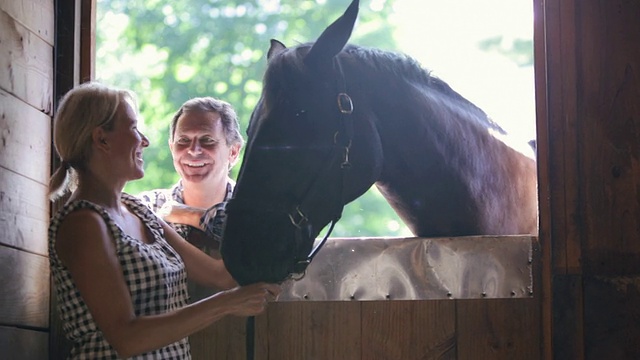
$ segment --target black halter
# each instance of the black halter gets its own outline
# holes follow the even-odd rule
[[[337,96],[337,106],[341,116],[341,120],[342,130],[335,131],[333,140],[334,144],[332,152],[342,150],[342,160],[340,164],[342,182],[339,196],[336,201],[335,213],[330,223],[329,229],[323,238],[308,255],[302,254],[298,251],[299,256],[296,260],[291,277],[295,279],[301,279],[304,275],[306,269],[315,256],[325,243],[333,230],[336,223],[341,217],[344,206],[344,190],[346,186],[346,172],[351,166],[349,157],[353,134],[353,123],[350,116],[353,112],[354,108],[352,100],[346,91],[346,85],[340,62],[335,58],[334,63],[339,76],[339,82],[338,86],[340,90]],[[305,194],[300,201],[288,215],[295,230],[296,247],[299,249],[303,247],[305,236],[304,230],[309,221],[309,211],[312,200],[310,195],[316,184],[323,180],[322,177],[317,177],[312,183]],[[333,163],[335,156],[332,154],[328,159],[327,169]]]
[[[354,107],[353,102],[346,89],[346,83],[340,62],[336,57],[333,62],[339,76],[338,81],[337,108],[340,113],[342,129],[335,132],[333,138],[332,155],[328,157],[326,168],[330,168],[335,159],[334,151],[342,151],[342,157],[340,165],[341,173],[341,180],[340,193],[335,207],[336,211],[330,223],[329,229],[321,241],[307,254],[302,252],[306,238],[305,228],[309,223],[309,209],[311,209],[313,190],[316,184],[321,184],[323,177],[315,178],[299,202],[286,212],[295,230],[295,239],[298,256],[289,277],[295,280],[303,278],[310,263],[326,242],[333,230],[336,223],[341,217],[344,206],[344,192],[347,180],[346,171],[352,166],[349,158],[353,135],[353,119],[349,116],[353,113]],[[255,318],[252,316],[247,319],[246,328],[246,352],[247,360],[253,360],[255,351]],[[320,174],[326,174],[331,173],[324,171]]]

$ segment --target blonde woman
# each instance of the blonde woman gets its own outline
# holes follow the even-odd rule
[[[122,192],[126,182],[144,176],[142,153],[150,141],[138,130],[135,96],[130,92],[95,83],[88,83],[76,87],[64,96],[54,119],[54,143],[62,164],[50,179],[50,198],[54,200],[71,191],[68,201],[52,218],[49,231],[50,264],[61,317],[66,335],[74,343],[70,359],[117,359],[121,358],[190,359],[188,336],[227,315],[252,316],[263,312],[268,301],[273,300],[281,291],[277,285],[261,283],[238,288],[221,261],[212,258],[187,242],[136,198]],[[188,305],[187,278],[202,285],[226,290]]]

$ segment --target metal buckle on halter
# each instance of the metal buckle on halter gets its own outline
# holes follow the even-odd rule
[[[305,277],[307,268],[310,263],[310,262],[309,258],[305,260],[301,260],[296,263],[293,268],[293,272],[290,274],[290,278],[295,281],[301,280]]]
[[[305,223],[309,220],[308,219],[305,214],[301,211],[299,207],[296,207],[295,212],[296,213],[289,213],[288,215],[290,219],[291,222],[295,227],[300,229],[304,223]],[[299,219],[296,219],[296,216],[299,216]]]
[[[354,108],[353,103],[349,95],[345,93],[339,93],[337,96],[337,100],[339,111],[343,114],[350,114],[353,112]]]

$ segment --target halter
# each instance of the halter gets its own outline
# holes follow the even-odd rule
[[[334,145],[325,167],[330,168],[334,159],[333,153],[337,147],[343,150],[343,156],[340,164],[341,174],[341,180],[340,194],[336,208],[338,209],[332,220],[327,233],[308,255],[297,258],[289,278],[296,280],[302,279],[306,273],[306,269],[318,252],[326,242],[333,230],[336,223],[341,217],[344,206],[344,190],[346,186],[346,172],[351,166],[349,155],[353,136],[353,122],[350,116],[354,109],[353,101],[346,91],[346,82],[340,61],[335,56],[334,65],[339,75],[338,82],[337,107],[341,115],[342,133],[338,130],[334,133],[333,140]],[[297,205],[293,206],[293,210],[287,212],[290,222],[295,228],[295,239],[298,255],[305,239],[304,229],[309,222],[309,218],[307,209],[310,208],[312,190],[323,177],[316,177],[307,190]],[[255,351],[255,317],[247,317],[246,328],[246,354],[247,360],[253,360]]]
[[[346,186],[346,172],[351,166],[349,155],[353,136],[353,124],[352,119],[349,115],[353,114],[354,106],[351,98],[346,91],[346,83],[341,64],[336,56],[333,61],[338,74],[338,82],[337,107],[341,115],[343,136],[339,130],[334,133],[333,140],[334,145],[332,152],[337,148],[341,148],[343,152],[342,162],[340,164],[342,183],[341,181],[340,194],[336,207],[337,211],[330,223],[329,229],[321,241],[312,250],[306,257],[297,259],[293,268],[293,272],[289,277],[295,280],[299,280],[303,278],[306,272],[306,269],[318,252],[326,242],[333,230],[336,223],[341,217],[344,206],[344,189]],[[308,224],[309,220],[307,208],[312,199],[309,195],[314,187],[321,179],[321,177],[317,177],[308,189],[299,204],[295,206],[294,211],[287,213],[292,224],[295,228],[295,234],[296,246],[299,250],[303,245],[304,240],[304,228]],[[328,158],[326,167],[331,167],[334,157],[333,155]]]

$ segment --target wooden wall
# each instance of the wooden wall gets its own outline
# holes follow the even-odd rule
[[[409,359],[416,358],[473,359],[640,359],[640,175],[640,2],[636,0],[535,0],[535,30],[541,232],[539,236],[542,254],[540,278],[543,290],[531,299],[465,300],[414,302],[293,303],[272,305],[266,314],[258,318],[258,358],[327,359]],[[51,160],[51,118],[54,94],[54,37],[54,0],[0,0],[0,230],[0,348],[6,358],[41,359],[61,357],[56,349],[61,340],[49,318],[49,279],[46,244],[49,207],[45,196]],[[220,337],[206,344],[222,359],[244,359],[243,320],[231,318],[220,324]],[[77,79],[79,63],[71,57],[55,76],[57,84],[71,86]],[[78,51],[75,41],[69,45],[72,54]],[[51,346],[47,343],[51,331]]]
[[[0,276],[0,348],[4,357],[8,359],[44,359],[48,358],[49,324],[49,270],[47,254],[47,232],[49,213],[49,204],[46,198],[48,179],[50,172],[51,142],[51,122],[54,75],[53,49],[54,43],[54,0],[2,0],[0,4]]]
[[[545,266],[542,273],[545,288],[543,313],[545,357],[559,359],[640,359],[640,210],[640,0],[545,0],[536,4],[536,62],[540,183],[541,242]]]

